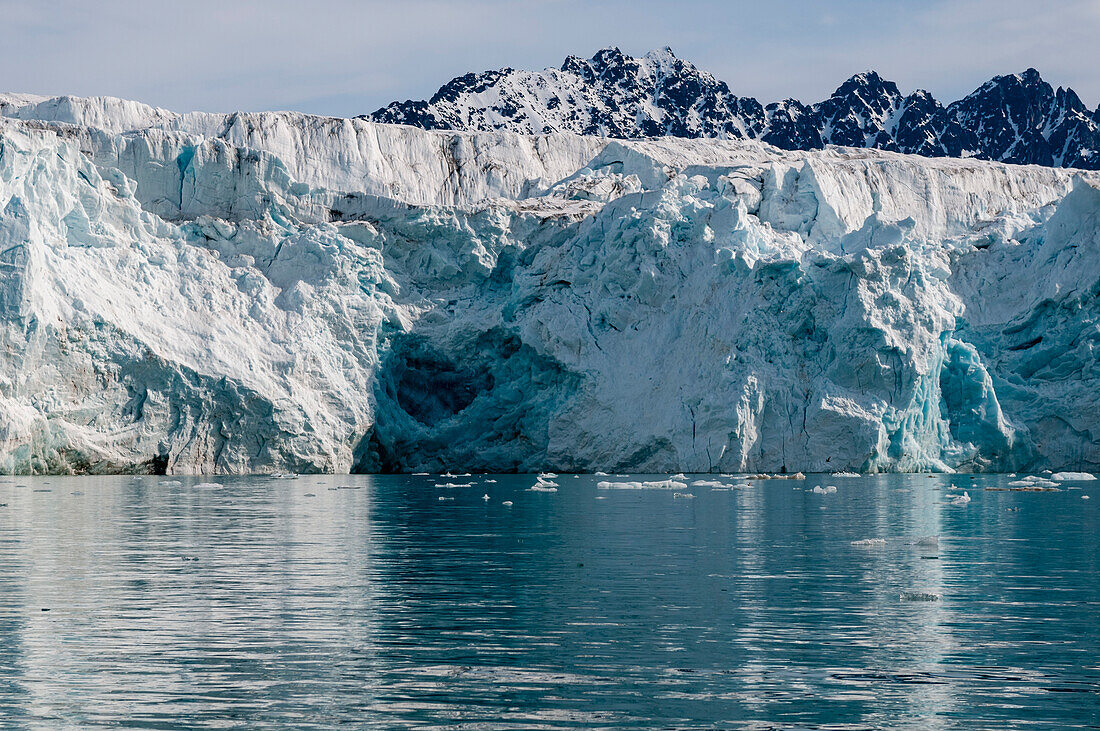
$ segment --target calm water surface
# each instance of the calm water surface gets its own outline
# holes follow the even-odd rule
[[[746,489],[689,488],[694,498],[675,497],[672,490],[600,490],[595,477],[560,476],[558,493],[529,492],[528,476],[220,478],[209,488],[210,478],[0,478],[0,726],[7,728],[361,728],[1081,728],[1100,725],[1100,483],[1063,483],[1061,492],[1000,492],[1010,478],[902,476],[755,482]],[[963,486],[973,499],[967,506],[950,505],[951,484]],[[812,486],[832,484],[836,494],[813,494]]]

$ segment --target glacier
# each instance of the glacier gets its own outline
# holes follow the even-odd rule
[[[0,101],[0,469],[10,473],[197,473],[407,471],[807,472],[1100,470],[1100,305],[1100,173],[838,147],[788,152],[754,140],[688,139],[619,140],[562,133],[454,132],[290,113],[179,114],[124,100],[6,94]]]

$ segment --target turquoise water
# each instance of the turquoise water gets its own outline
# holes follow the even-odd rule
[[[1,478],[0,506],[0,725],[6,728],[335,728],[714,728],[1074,728],[1100,725],[1100,483],[1064,483],[1060,492],[1003,492],[1010,477],[897,476],[754,482],[744,489],[687,488],[694,498],[675,497],[673,490],[600,490],[597,477],[560,476],[558,493],[528,492],[533,476],[217,478],[222,487],[198,487],[210,478]],[[969,491],[970,504],[950,505],[953,482]],[[814,485],[836,485],[836,494],[813,494]]]

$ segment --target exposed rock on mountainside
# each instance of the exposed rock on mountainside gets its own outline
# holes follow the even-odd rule
[[[461,76],[444,85],[429,101],[396,102],[370,115],[374,121],[407,124],[428,129],[483,131],[504,130],[529,134],[564,132],[620,138],[649,138],[663,136],[761,140],[787,150],[814,150],[827,144],[888,150],[934,157],[975,157],[1014,163],[1034,163],[1048,166],[1100,169],[1100,108],[1091,113],[1071,89],[1054,89],[1032,68],[1019,75],[999,76],[946,109],[925,90],[903,95],[895,84],[872,72],[857,74],[842,84],[830,98],[810,106],[794,100],[762,106],[756,99],[735,96],[724,82],[678,58],[668,48],[635,59],[614,48],[600,51],[587,61],[571,55],[560,68],[536,72],[505,69]]]

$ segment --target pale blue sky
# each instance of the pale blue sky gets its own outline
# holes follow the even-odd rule
[[[176,110],[290,109],[348,116],[369,112],[395,99],[424,98],[456,74],[508,65],[519,68],[557,66],[568,53],[588,56],[601,47],[616,45],[634,55],[669,44],[680,55],[728,82],[735,93],[770,101],[787,97],[818,101],[853,73],[872,68],[898,82],[903,91],[926,87],[945,103],[965,94],[993,75],[1037,67],[1052,85],[1072,86],[1093,109],[1100,101],[1100,0],[844,0],[826,3],[806,0],[653,2],[646,0],[409,0],[390,2],[342,0],[189,0],[171,3],[154,0],[0,0],[0,89],[48,94],[111,95],[135,99]]]

